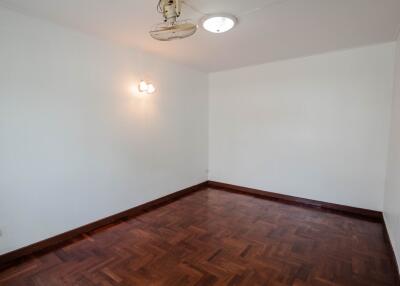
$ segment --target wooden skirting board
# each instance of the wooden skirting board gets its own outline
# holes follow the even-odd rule
[[[23,257],[61,244],[73,238],[96,229],[115,222],[119,220],[134,217],[148,211],[174,201],[195,192],[209,187],[221,190],[249,195],[264,199],[277,201],[290,204],[294,204],[306,207],[318,208],[323,210],[337,212],[383,223],[385,231],[384,235],[392,252],[395,265],[397,264],[392,245],[388,236],[386,227],[384,223],[382,212],[330,203],[313,200],[291,196],[245,187],[224,183],[212,181],[208,181],[176,192],[166,196],[122,212],[75,229],[22,248],[2,255],[0,257],[0,269],[5,267],[15,260]]]
[[[383,219],[384,235],[385,241],[388,246],[390,249],[391,254],[393,263],[393,267],[394,267],[396,272],[399,274],[398,276],[397,285],[395,286],[400,286],[400,270],[398,261],[397,261],[395,252],[389,234],[387,226],[384,220]]]
[[[0,269],[4,268],[9,263],[15,260],[42,250],[59,245],[68,240],[78,236],[122,219],[133,217],[176,200],[196,191],[203,189],[207,187],[207,182],[204,182],[197,185],[184,189],[163,197],[138,206],[114,215],[101,219],[78,228],[47,239],[22,248],[2,255],[0,255]]]
[[[358,216],[365,219],[375,220],[381,222],[383,221],[383,216],[382,212],[354,207],[325,202],[314,200],[297,197],[276,193],[245,187],[224,183],[212,181],[208,181],[208,186],[215,188],[219,188],[229,191],[246,194],[269,200],[274,200],[286,203],[295,204],[310,207],[328,210],[342,213],[355,216]]]
[[[298,205],[308,207],[317,208],[358,217],[364,219],[375,221],[383,224],[384,233],[383,234],[386,242],[391,253],[391,255],[395,269],[399,275],[396,286],[400,286],[400,270],[396,257],[393,246],[390,239],[385,221],[384,221],[382,212],[366,209],[347,206],[336,204],[313,200],[275,193],[236,185],[212,181],[208,181],[208,186],[216,189],[249,195],[268,200],[274,200],[285,203]]]

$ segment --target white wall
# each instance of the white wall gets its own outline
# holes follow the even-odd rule
[[[261,65],[216,73],[210,75],[209,164],[210,171],[209,179],[300,197],[377,210],[382,210],[392,91],[394,51],[394,43],[386,44]]]
[[[0,254],[19,248],[206,180],[209,164],[209,179],[297,196],[371,209],[382,210],[393,76],[394,44],[387,44],[262,65],[207,75],[163,60],[153,56],[115,46],[76,32],[0,8],[0,231]],[[386,193],[385,216],[390,226],[392,239],[399,241],[399,178],[398,126],[400,99],[397,95],[393,120],[391,151]],[[131,95],[130,87],[143,78],[152,80],[158,89],[154,95],[146,97]],[[210,96],[209,121],[207,91]]]
[[[0,254],[10,251],[122,211],[151,200],[207,180],[207,164],[208,78],[205,74],[161,60],[152,56],[110,45],[94,38],[0,8],[0,228],[3,234],[0,238]],[[130,94],[130,85],[136,83],[142,78],[152,80],[159,91],[145,99]]]
[[[390,142],[387,171],[387,177],[384,210],[384,215],[386,223],[392,243],[395,250],[398,263],[400,263],[400,36],[397,45],[396,71],[395,76],[395,85],[392,112],[392,118]]]

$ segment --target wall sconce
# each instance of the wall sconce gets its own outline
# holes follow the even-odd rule
[[[140,93],[151,94],[155,92],[155,88],[153,84],[152,83],[148,83],[142,80],[139,84],[138,89]]]

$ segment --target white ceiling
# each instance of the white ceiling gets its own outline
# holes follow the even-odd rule
[[[161,17],[156,11],[157,0],[0,0],[0,5],[30,15],[46,19],[120,44],[158,54],[174,61],[208,72],[315,54],[340,49],[391,41],[395,39],[400,26],[400,0],[186,0],[204,13],[225,12],[232,13],[238,16],[239,24],[235,29],[225,34],[215,35],[201,29],[191,38],[170,42],[160,42],[153,40],[147,32],[154,24],[161,21]],[[182,18],[190,18],[197,21],[203,16],[186,6]]]

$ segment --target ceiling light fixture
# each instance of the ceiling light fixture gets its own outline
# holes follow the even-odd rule
[[[238,21],[236,17],[232,15],[228,14],[211,14],[213,15],[208,15],[203,18],[202,21],[202,25],[204,29],[210,32],[215,33],[223,33],[228,31],[232,29],[236,25]]]

